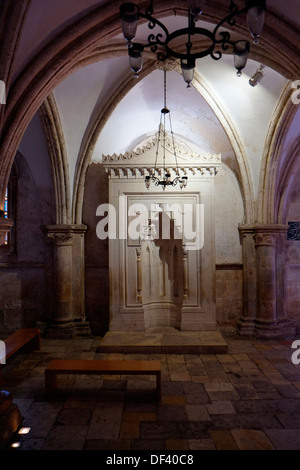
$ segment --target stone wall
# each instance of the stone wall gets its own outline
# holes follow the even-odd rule
[[[15,186],[16,192],[11,203],[15,205],[14,236],[10,247],[0,246],[0,329],[11,330],[23,327],[34,327],[38,321],[46,319],[48,315],[49,300],[53,294],[51,290],[51,285],[47,285],[47,271],[45,267],[50,256],[49,248],[41,228],[44,223],[54,220],[54,208],[52,195],[51,180],[48,175],[48,183],[41,187],[40,182],[36,180],[31,168],[30,163],[24,155],[18,153],[15,160],[14,178],[17,174],[17,180]],[[43,176],[45,182],[47,177]]]
[[[243,274],[241,265],[216,265],[216,306],[217,324],[220,326],[236,326],[242,314],[243,304]]]

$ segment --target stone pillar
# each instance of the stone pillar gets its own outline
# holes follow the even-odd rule
[[[277,276],[277,269],[283,269],[283,266],[277,266],[277,244],[278,238],[286,234],[288,226],[282,225],[261,225],[255,227],[254,235],[257,257],[257,311],[255,325],[255,331],[258,337],[265,338],[277,338],[284,337],[285,335],[294,333],[293,328],[284,317],[284,312],[278,311],[278,305],[283,305],[278,302],[278,294],[283,291],[278,284],[278,280],[283,278]]]
[[[51,324],[48,332],[49,336],[64,338],[69,338],[75,336],[79,331],[88,334],[89,330],[85,317],[84,310],[85,305],[84,286],[84,259],[83,238],[86,228],[84,225],[55,225],[43,227],[49,240],[53,241],[53,288],[54,294]]]
[[[253,236],[254,232],[254,227],[251,225],[241,225],[239,226],[241,245],[242,243],[243,268],[243,313],[237,327],[239,333],[244,336],[250,336],[254,335],[257,305],[257,284],[256,273],[257,275],[256,266],[256,253],[254,240]]]

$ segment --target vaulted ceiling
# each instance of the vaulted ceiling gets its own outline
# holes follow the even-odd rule
[[[8,137],[12,134],[20,151],[26,156],[35,152],[47,153],[46,139],[39,110],[49,95],[55,110],[55,117],[60,120],[59,134],[64,146],[69,191],[75,202],[79,182],[91,161],[101,162],[103,155],[131,151],[143,140],[157,131],[163,100],[163,73],[152,55],[146,54],[144,68],[137,80],[129,68],[126,44],[122,36],[119,18],[119,7],[122,1],[92,0],[42,0],[16,1],[25,7],[16,24],[19,29],[10,67],[7,73],[11,95],[3,118]],[[266,25],[259,46],[252,46],[250,58],[241,78],[237,77],[231,51],[215,62],[210,57],[198,60],[192,89],[187,89],[176,63],[168,67],[167,76],[167,103],[171,113],[174,132],[198,152],[222,154],[222,159],[245,185],[246,197],[258,198],[263,169],[277,122],[285,119],[286,106],[290,99],[292,82],[300,78],[299,43],[300,10],[297,0],[268,0],[267,4]],[[154,10],[171,30],[186,25],[185,9],[186,1],[154,1]],[[228,12],[229,0],[207,0],[207,9],[200,24],[210,28]],[[299,112],[294,108],[289,114],[289,142],[294,141],[298,136]],[[257,87],[250,87],[248,81],[261,63],[265,66],[263,79]],[[241,24],[232,30],[234,35],[249,38],[244,17]],[[146,23],[138,28],[137,40],[145,38],[148,30]],[[13,133],[13,119],[20,130]],[[142,8],[148,5],[148,1],[138,1]],[[5,152],[13,137],[4,148]]]

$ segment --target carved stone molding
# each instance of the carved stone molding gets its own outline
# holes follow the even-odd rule
[[[154,168],[156,157],[155,153],[158,141],[158,132],[155,135],[140,143],[140,145],[130,152],[127,152],[123,154],[103,155],[103,165],[110,178],[139,178],[156,173],[159,177],[164,169],[163,160],[160,155],[157,160],[156,168]],[[188,176],[198,175],[212,177],[216,175],[221,165],[221,154],[207,154],[195,153],[184,143],[175,139],[176,154],[178,167],[182,173]],[[177,170],[176,162],[174,156],[168,156],[173,154],[173,137],[167,132],[165,147],[170,150],[165,162],[165,166],[171,174],[176,174]]]

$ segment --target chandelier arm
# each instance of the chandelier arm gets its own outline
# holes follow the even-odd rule
[[[158,26],[164,31],[166,38],[169,36],[169,32],[166,26],[160,21],[152,16],[153,10],[152,11],[147,9],[145,13],[139,12],[138,14],[139,18],[143,18],[149,21],[148,26],[149,29],[151,30]],[[165,40],[162,40],[163,36],[161,33],[156,34],[158,35],[150,34],[148,38],[148,43],[144,47],[156,46],[159,45],[165,46]],[[151,14],[149,14],[149,11],[151,11]]]
[[[218,31],[226,22],[230,25],[228,26],[234,26],[236,23],[234,18],[237,16],[246,12],[246,7],[238,11],[238,7],[232,0],[230,8],[233,11],[219,22],[215,27],[212,33],[216,43],[219,41],[216,38]],[[228,32],[229,37],[230,39],[230,35]],[[230,43],[230,41],[227,42]]]

